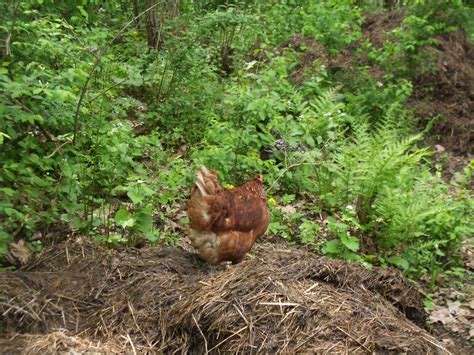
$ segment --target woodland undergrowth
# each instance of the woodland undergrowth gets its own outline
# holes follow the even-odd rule
[[[393,11],[403,12],[404,20],[387,38],[381,49],[366,41],[353,56],[363,56],[384,69],[383,77],[373,77],[365,61],[356,59],[349,73],[327,65],[324,56],[334,57],[349,46],[360,43],[365,13],[387,11],[372,1],[263,1],[259,2],[181,1],[176,10],[162,2],[150,11],[139,1],[138,13],[128,2],[87,0],[66,2],[32,0],[3,2],[0,28],[3,42],[0,72],[0,256],[7,255],[9,243],[23,239],[32,251],[37,251],[57,235],[85,234],[108,246],[174,244],[183,237],[186,218],[182,211],[192,183],[195,168],[202,164],[217,171],[224,184],[239,184],[255,174],[263,174],[273,217],[267,235],[279,237],[332,257],[361,262],[367,265],[396,265],[409,277],[433,280],[440,274],[463,277],[461,248],[473,231],[474,204],[470,187],[474,165],[472,161],[449,182],[443,180],[432,150],[423,143],[426,131],[419,131],[416,117],[406,104],[414,89],[411,81],[415,72],[435,70],[425,48],[436,43],[435,35],[469,27],[469,8],[461,1],[430,2],[411,1]],[[300,54],[310,48],[284,45],[298,34],[325,51],[303,68]],[[146,14],[156,10],[160,18],[159,39],[151,47]],[[304,80],[294,81],[294,71],[304,71]]]

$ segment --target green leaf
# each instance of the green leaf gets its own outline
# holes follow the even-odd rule
[[[83,6],[77,6],[77,8],[80,12],[85,18],[88,18],[88,14],[85,10]]]
[[[71,92],[66,90],[60,89],[54,89],[56,90],[52,90],[53,97],[63,102],[69,102],[67,101],[75,100],[75,95]]]
[[[10,188],[0,188],[0,192],[4,193],[6,196],[11,197],[16,195],[17,194],[16,191]]]
[[[8,243],[12,240],[10,235],[0,228],[0,257],[1,257],[7,253],[8,249]]]
[[[322,250],[324,254],[339,254],[342,252],[341,245],[339,240],[329,240],[331,241],[327,241],[323,247]]]
[[[423,301],[424,306],[428,311],[433,310],[435,305],[432,299],[428,295]]]
[[[309,146],[313,148],[314,147],[316,146],[315,139],[314,141],[313,137],[309,136],[307,137],[306,138],[306,142]]]
[[[350,236],[341,236],[341,240],[342,244],[350,250],[354,252],[356,252],[359,250],[360,246],[360,242],[358,238]]]
[[[139,208],[135,214],[137,228],[147,237],[151,236],[153,231],[152,218],[152,209],[148,207],[144,208]]]
[[[409,267],[409,262],[405,259],[401,257],[397,256],[392,256],[388,258],[387,257],[387,262],[388,262],[401,268],[406,271]]]
[[[136,189],[132,189],[127,192],[127,196],[131,199],[134,204],[139,204],[145,197],[145,196],[141,190]]]
[[[285,205],[295,200],[296,196],[293,194],[284,194],[281,199],[281,203]]]
[[[129,219],[129,214],[127,210],[123,208],[122,208],[118,210],[115,215],[115,221],[119,223],[122,222],[123,222]]]
[[[120,225],[125,228],[128,227],[133,227],[135,223],[135,219],[131,217],[130,216],[127,210],[123,208],[122,208],[117,211],[117,212],[114,219],[116,223]]]
[[[344,234],[348,229],[348,225],[347,225],[344,223],[339,222],[336,218],[330,216],[330,217],[327,218],[328,224],[328,229],[332,232],[337,235]]]

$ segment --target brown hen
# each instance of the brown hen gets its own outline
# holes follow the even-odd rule
[[[234,264],[241,262],[246,254],[253,246],[257,238],[265,233],[269,223],[270,215],[263,187],[263,177],[259,176],[236,188],[228,189],[221,186],[215,172],[209,172],[205,167],[201,167],[196,174],[196,181],[188,203],[189,231],[189,238],[194,248],[198,251],[199,255],[209,263],[214,265],[224,261],[230,261]]]

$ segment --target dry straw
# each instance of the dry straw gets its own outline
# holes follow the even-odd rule
[[[92,352],[139,352],[246,353],[309,352],[328,353],[406,352],[427,353],[448,353],[441,345],[422,328],[424,317],[420,294],[396,270],[382,269],[368,270],[358,265],[322,258],[304,250],[269,244],[257,245],[252,253],[239,265],[227,267],[209,267],[188,251],[178,248],[128,250],[107,252],[83,240],[65,243],[41,254],[33,263],[19,271],[0,274],[0,309],[4,334],[0,336],[0,349],[36,353],[63,351]]]

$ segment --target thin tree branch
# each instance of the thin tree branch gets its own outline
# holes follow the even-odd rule
[[[53,137],[48,132],[41,123],[36,121],[34,124],[38,128],[45,138],[49,141],[54,141]],[[18,105],[26,111],[32,114],[34,114],[35,113],[20,101],[16,99],[13,99],[12,102]]]
[[[93,74],[100,63],[101,62],[101,58],[123,32],[131,25],[137,20],[145,14],[159,5],[161,3],[156,3],[135,17],[123,26],[113,39],[108,42],[98,53],[95,61],[89,71],[88,76],[84,85],[82,89],[80,97],[75,111],[74,118],[74,123],[73,144],[75,144],[77,139],[78,131],[78,127],[79,121],[78,119],[81,106],[86,93],[88,85]]]
[[[17,6],[19,5],[19,1],[14,1],[14,4],[12,8],[12,22],[11,27],[5,42],[5,54],[7,57],[11,56],[12,52],[11,51],[11,45],[13,37],[13,35],[16,23],[16,14]]]

